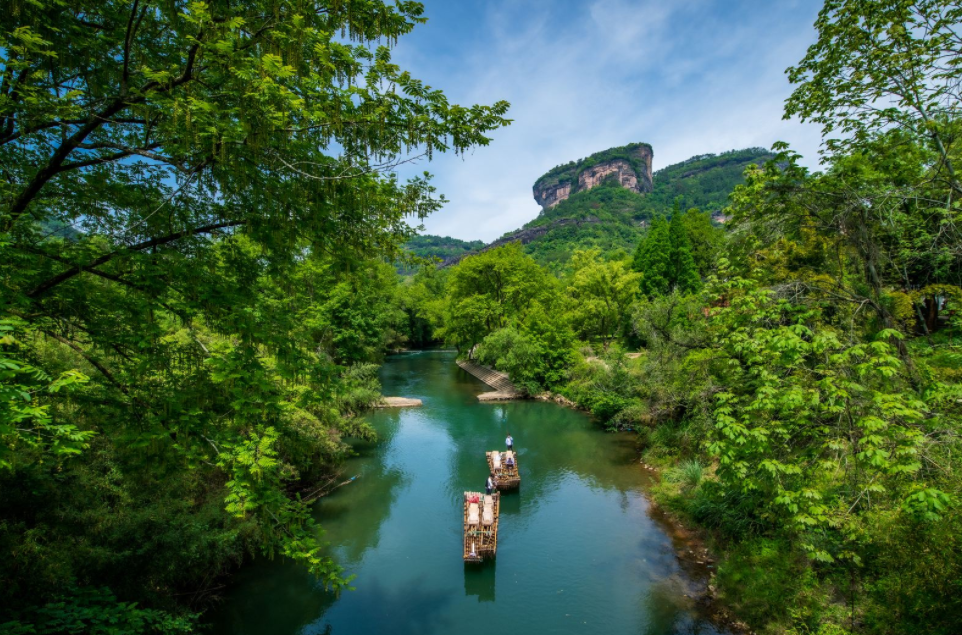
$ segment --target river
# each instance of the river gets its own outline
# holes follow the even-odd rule
[[[453,352],[424,352],[392,356],[380,371],[384,394],[423,399],[423,407],[375,411],[368,418],[381,435],[378,443],[356,445],[358,456],[347,462],[344,475],[359,478],[318,502],[314,511],[336,560],[356,577],[353,591],[330,594],[297,567],[281,560],[260,559],[242,569],[211,616],[212,632],[225,635],[384,635],[490,635],[500,630],[527,635],[580,633],[658,635],[677,633],[719,634],[699,613],[690,597],[695,584],[682,567],[666,528],[651,518],[632,435],[605,433],[582,413],[550,403],[533,401],[481,404],[475,396],[488,388],[455,365]],[[514,435],[522,481],[520,491],[502,494],[497,560],[477,566],[462,563],[462,495],[465,490],[482,490],[487,471],[484,451],[503,448],[507,431]]]

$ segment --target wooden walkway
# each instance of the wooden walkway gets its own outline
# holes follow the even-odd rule
[[[478,398],[483,401],[511,399],[518,399],[521,395],[520,391],[511,383],[509,378],[506,374],[484,366],[467,361],[459,360],[456,362],[458,366],[467,372],[488,385],[493,388],[495,392],[482,393]]]

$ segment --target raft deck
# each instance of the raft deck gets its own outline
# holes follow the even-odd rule
[[[517,454],[511,451],[506,452],[492,451],[486,453],[489,471],[496,476],[498,490],[508,490],[520,488],[520,477],[518,469]],[[507,466],[507,459],[509,452],[514,460],[514,464],[511,466]]]
[[[464,492],[464,542],[463,557],[465,562],[481,562],[486,559],[492,558],[496,555],[497,539],[500,505],[500,495],[497,491],[490,495],[485,495],[478,492]],[[479,501],[473,504],[472,500]]]

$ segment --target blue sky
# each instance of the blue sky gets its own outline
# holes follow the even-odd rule
[[[782,119],[783,102],[792,90],[783,71],[800,60],[815,36],[812,26],[822,1],[818,0],[423,0],[429,22],[399,41],[394,60],[430,85],[443,89],[453,102],[467,104],[511,101],[512,126],[495,133],[491,145],[460,156],[438,154],[432,162],[404,168],[402,175],[427,169],[435,175],[434,183],[452,202],[424,222],[426,233],[490,241],[530,220],[541,210],[530,194],[533,181],[551,167],[614,146],[639,141],[653,144],[655,170],[695,155],[788,141],[814,167],[820,141],[818,128]]]

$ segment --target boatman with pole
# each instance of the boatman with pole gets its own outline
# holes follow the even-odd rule
[[[506,438],[506,446],[508,451],[512,451],[513,449],[513,439],[509,432]]]

